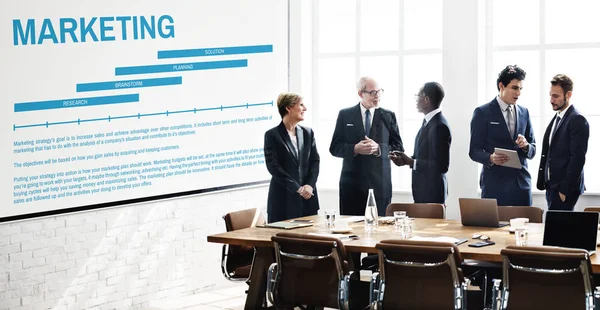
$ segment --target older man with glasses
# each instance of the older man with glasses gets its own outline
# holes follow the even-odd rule
[[[373,189],[375,196],[379,215],[383,216],[392,196],[391,171],[390,159],[388,157],[389,151],[404,151],[403,146],[394,112],[379,107],[380,100],[384,91],[372,77],[361,77],[357,83],[357,93],[361,100],[358,104],[340,111],[338,117],[330,148],[330,152],[333,156],[343,158],[343,165],[339,185],[340,213],[344,215],[364,215],[369,189]]]

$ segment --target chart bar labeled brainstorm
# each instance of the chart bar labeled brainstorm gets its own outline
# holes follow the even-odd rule
[[[157,78],[143,79],[130,80],[110,81],[102,82],[84,83],[80,83],[76,85],[76,92],[88,92],[93,91],[112,90],[134,88],[155,87],[159,86],[182,85],[182,76],[176,77]]]
[[[96,97],[76,98],[55,100],[31,102],[14,103],[14,112],[24,112],[41,110],[45,110],[67,108],[71,108],[91,106],[126,103],[139,102],[139,94],[129,94],[125,95],[103,96]]]

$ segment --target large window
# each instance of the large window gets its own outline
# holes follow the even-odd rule
[[[412,154],[415,136],[424,117],[415,110],[415,95],[423,83],[430,81],[442,81],[442,0],[322,0],[313,2],[313,88],[314,126],[317,136],[318,148],[321,154],[321,172],[319,178],[319,188],[337,188],[343,159],[332,157],[328,151],[339,110],[359,103],[356,87],[356,82],[360,76],[368,75],[374,77],[385,90],[380,106],[395,112],[397,117],[401,136],[408,154]],[[405,167],[392,167],[392,181],[395,190],[410,190],[410,170]]]
[[[597,58],[600,53],[600,21],[595,15],[600,9],[600,2],[593,0],[571,0],[566,6],[564,1],[556,0],[534,0],[524,1],[514,0],[494,1],[488,0],[486,6],[491,20],[487,20],[487,67],[486,71],[487,99],[491,100],[498,92],[495,85],[496,76],[507,64],[517,64],[528,72],[519,103],[529,109],[538,146],[538,152],[534,159],[529,162],[529,169],[533,178],[533,185],[537,180],[537,171],[541,155],[542,139],[547,126],[555,113],[550,106],[549,99],[550,80],[555,74],[562,73],[571,77],[574,82],[574,90],[571,102],[587,119],[590,124],[590,140],[585,167],[586,176],[585,181],[588,192],[600,193],[600,175],[594,174],[600,167],[597,161],[591,159],[600,157],[600,144],[593,142],[599,131],[600,109],[595,92],[600,63]]]

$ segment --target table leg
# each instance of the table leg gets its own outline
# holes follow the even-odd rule
[[[254,261],[250,278],[250,284],[244,309],[262,309],[263,301],[266,296],[266,285],[268,268],[269,268],[271,264],[275,262],[273,252],[273,248],[263,247],[257,247],[256,250]]]

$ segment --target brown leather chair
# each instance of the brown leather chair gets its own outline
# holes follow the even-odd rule
[[[350,309],[350,277],[353,263],[343,244],[339,239],[331,237],[292,233],[279,233],[271,238],[275,248],[276,262],[270,266],[267,279],[267,293],[270,302],[278,308],[290,308],[307,306],[316,307],[326,307],[340,309]],[[368,303],[368,290],[365,286],[363,297],[359,297],[357,292],[353,292],[352,303],[362,301],[364,308]]]
[[[591,273],[591,265],[588,252],[582,249],[572,249],[556,247],[525,247],[509,246],[501,251],[503,258],[503,279],[494,281],[493,309],[594,309],[594,302]]]
[[[600,214],[600,207],[586,207],[584,210],[584,212],[599,212]]]
[[[380,272],[373,275],[372,286],[371,309],[441,309],[466,309],[466,291],[469,281],[463,277],[463,273],[458,266],[462,263],[462,258],[458,247],[451,243],[404,240],[384,240],[376,245],[378,252],[380,264]]]
[[[509,221],[514,218],[528,218],[531,223],[543,223],[543,215],[544,211],[540,208],[531,206],[498,206],[498,213],[500,221]]]
[[[386,209],[386,216],[393,216],[394,211],[406,211],[406,216],[413,218],[428,218],[445,219],[445,207],[443,204],[429,203],[390,203]],[[361,269],[375,271],[378,267],[378,260],[376,255],[368,255],[362,259],[362,265]]]
[[[393,216],[393,211],[406,211],[407,217],[418,218],[427,218],[446,219],[446,212],[444,204],[428,203],[392,203],[387,206],[386,211],[386,216]]]
[[[222,249],[222,260],[221,267],[223,274],[228,280],[237,281],[245,281],[249,279],[251,272],[251,268],[255,252],[254,248],[250,246],[224,245]],[[223,218],[228,232],[232,231],[264,224],[265,220],[260,210],[255,208],[228,213]]]

